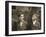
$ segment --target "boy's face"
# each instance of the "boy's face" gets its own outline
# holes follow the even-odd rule
[[[24,20],[24,14],[21,14],[20,16],[20,20]]]

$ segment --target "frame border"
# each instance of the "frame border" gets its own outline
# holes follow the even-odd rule
[[[41,3],[33,2],[28,2],[16,1],[5,1],[5,36],[14,36],[25,35],[30,35],[41,34],[45,34],[45,3]],[[44,20],[43,18],[44,22],[44,32],[42,33],[33,33],[21,34],[15,34],[9,35],[9,28],[8,30],[9,24],[9,3],[12,3],[10,2],[15,3],[23,3],[34,4],[42,4],[44,7]]]

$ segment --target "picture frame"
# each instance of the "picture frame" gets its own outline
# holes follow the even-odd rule
[[[37,2],[22,2],[22,1],[5,1],[5,34],[6,36],[18,36],[18,35],[34,35],[34,34],[45,34],[45,3],[37,3]],[[38,25],[40,26],[37,28],[37,24],[34,25],[34,26],[32,26],[33,24],[32,25],[29,23],[27,23],[31,25],[29,28],[27,27],[27,29],[24,28],[26,27],[27,24],[26,25],[22,26],[23,28],[20,29],[20,28],[18,28],[18,24],[16,28],[16,21],[15,24],[14,23],[12,20],[14,20],[14,21],[18,20],[17,16],[21,18],[25,18],[27,16],[28,17],[28,20],[31,19],[31,18],[30,19],[28,14],[30,14],[30,17],[32,17],[32,19],[34,19],[33,17],[35,17],[35,14],[37,17],[39,16],[40,17],[40,23]],[[32,14],[30,14],[31,12],[30,11],[32,11]],[[26,13],[24,11],[26,11]],[[38,13],[40,14],[38,15]],[[15,20],[13,18],[15,18]],[[18,14],[17,11],[18,11]],[[22,17],[19,16],[22,16]],[[26,21],[29,22],[29,21]],[[19,12],[19,11],[21,11]],[[35,12],[37,12],[35,13]],[[16,16],[16,15],[18,15]],[[15,25],[13,26],[13,25]],[[15,28],[14,27],[15,26]],[[30,28],[31,27],[31,29]],[[28,9],[29,9],[29,10]],[[29,12],[30,12],[30,13]],[[34,12],[34,13],[33,12]],[[40,13],[39,12],[40,12]],[[22,15],[21,15],[22,14]],[[33,15],[34,14],[34,15]],[[15,16],[14,16],[15,15]],[[38,15],[38,16],[37,15]],[[24,16],[24,17],[23,16]],[[26,19],[25,19],[26,20]],[[33,20],[32,21],[33,21]],[[20,23],[20,22],[19,22]],[[36,26],[35,26],[36,25]],[[40,28],[39,28],[40,27]]]

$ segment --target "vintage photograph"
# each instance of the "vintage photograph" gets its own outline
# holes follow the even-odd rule
[[[12,31],[16,31],[23,30],[40,30],[41,28],[41,7],[32,7],[20,6],[12,6]]]
[[[19,2],[15,1],[10,2],[12,1],[6,1],[5,8],[5,32],[6,36],[10,35],[14,36],[15,35],[24,35],[22,34],[26,35],[27,33],[27,35],[40,34],[44,34],[45,32],[45,19],[44,21],[45,15],[45,4],[44,3],[40,3],[28,2],[21,2],[17,1]]]

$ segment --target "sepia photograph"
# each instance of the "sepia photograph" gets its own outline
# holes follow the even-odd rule
[[[12,6],[12,31],[16,31],[23,30],[40,30],[41,28],[41,7],[32,7],[20,6]]]
[[[45,32],[45,28],[43,27],[45,27],[44,20],[44,15],[45,11],[43,10],[45,10],[44,3],[35,3],[31,2],[33,3],[29,2],[22,2],[12,1],[14,2],[8,1],[10,2],[6,1],[6,16],[5,14],[6,18],[6,25],[7,23],[6,28],[6,35],[14,35],[12,36],[17,35],[25,34],[23,35],[28,34],[41,34]]]

